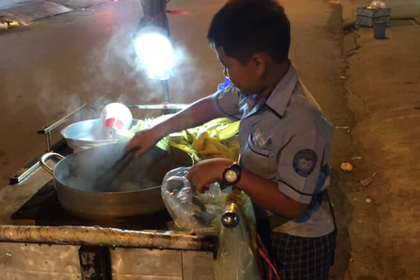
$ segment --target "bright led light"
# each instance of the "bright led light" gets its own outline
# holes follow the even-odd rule
[[[170,41],[166,36],[156,33],[144,33],[136,39],[135,44],[136,53],[146,66],[150,78],[157,78],[163,80],[169,79],[174,61],[172,45]]]

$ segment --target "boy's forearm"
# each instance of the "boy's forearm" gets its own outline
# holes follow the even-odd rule
[[[213,119],[217,118],[221,116],[212,99],[212,95],[204,98],[197,101],[187,108],[181,111],[170,118],[164,122],[154,127],[157,133],[162,137],[164,137],[171,133],[181,131],[185,129],[198,126]]]
[[[242,190],[258,203],[266,208],[273,213],[288,218],[297,218],[307,209],[307,205],[298,202],[286,196],[278,189],[278,185],[274,182],[270,180],[267,180],[251,172],[244,169],[241,176],[241,179],[237,185]]]

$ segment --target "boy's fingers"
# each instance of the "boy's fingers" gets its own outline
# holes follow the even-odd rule
[[[144,149],[141,148],[135,153],[134,158],[135,159],[139,158],[144,152]]]
[[[135,143],[135,139],[134,139],[130,141],[126,147],[125,150],[128,151],[132,150],[135,146],[136,147]]]
[[[210,188],[207,187],[207,185],[200,185],[198,186],[197,187],[198,192],[203,193]]]
[[[193,166],[190,170],[187,176],[188,181],[192,183],[192,181],[194,174],[195,170],[195,166]]]
[[[125,147],[125,151],[127,152],[131,150],[132,150],[132,146],[133,145],[129,144]]]
[[[196,178],[197,173],[196,175],[197,168],[195,165],[190,171],[190,172],[187,176],[188,181],[195,186],[198,192],[201,193],[203,193],[209,188],[205,185],[202,184],[204,183],[200,181],[200,178]]]
[[[142,141],[141,140],[141,136],[137,134],[136,134],[128,144],[126,147],[126,151],[128,151],[138,147],[141,147],[141,145],[140,145]]]

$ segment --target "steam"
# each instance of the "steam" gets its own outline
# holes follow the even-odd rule
[[[55,118],[58,116],[51,116],[52,111],[55,115],[64,116],[85,103],[89,103],[99,105],[104,105],[114,102],[119,102],[125,104],[147,104],[151,102],[159,103],[162,95],[162,90],[160,82],[149,79],[143,66],[140,62],[135,53],[131,38],[133,35],[122,30],[117,32],[103,49],[93,52],[92,58],[87,64],[76,71],[68,73],[69,79],[65,78],[59,73],[39,67],[34,75],[34,92],[36,92],[35,104],[39,112],[45,115],[46,118]]]
[[[158,148],[154,148],[139,158],[130,162],[126,168],[120,173],[116,173],[117,179],[108,186],[96,185],[98,178],[106,172],[110,172],[109,168],[112,167],[116,160],[122,157],[124,150],[124,146],[117,144],[115,145],[107,145],[84,151],[70,156],[63,164],[59,166],[56,174],[59,181],[64,184],[78,189],[99,192],[118,192],[142,190],[158,186],[161,182],[167,172],[178,167],[185,166],[191,166],[192,162],[191,158],[184,152],[180,150],[173,153],[167,153]],[[117,170],[111,170],[112,173]]]
[[[35,100],[36,106],[40,112],[47,116],[46,117],[50,116],[51,111],[58,114],[65,114],[75,109],[83,104],[80,96],[76,94],[73,94],[67,90],[60,88],[54,80],[54,78],[51,73],[45,70],[39,70],[34,74],[35,82],[35,91],[37,92],[37,96]]]
[[[107,45],[106,48],[105,54],[99,66],[101,73],[101,77],[106,83],[111,83],[120,90],[119,94],[114,95],[114,101],[123,102],[137,100],[134,104],[139,104],[140,99],[142,103],[147,103],[159,98],[161,94],[160,82],[152,80],[147,77],[147,71],[135,53],[134,42],[135,32],[127,33],[127,30],[120,30],[113,36]],[[134,92],[135,98],[129,98]]]
[[[183,46],[175,46],[174,51],[175,55],[174,56],[175,58],[173,70],[173,76],[171,79],[171,84],[170,93],[180,96],[183,101],[180,101],[184,103],[189,99],[196,99],[199,94],[210,94],[212,93],[211,89],[209,92],[204,92],[203,85],[204,81],[208,80],[207,69],[201,69],[197,66],[199,58],[191,55],[187,49]]]
[[[35,76],[35,86],[34,90],[37,94],[36,101],[37,109],[44,114],[46,119],[50,120],[66,114],[85,103],[90,103],[103,106],[113,102],[119,102],[127,105],[146,104],[154,104],[162,102],[163,88],[161,81],[149,79],[145,67],[135,53],[134,41],[137,29],[137,24],[142,15],[139,11],[139,2],[131,8],[133,14],[129,17],[130,23],[116,30],[109,40],[104,44],[97,43],[96,46],[102,46],[95,51],[89,50],[89,54],[81,55],[79,65],[68,70],[64,73],[55,73],[40,66]],[[214,68],[208,67],[203,61],[208,62],[200,57],[192,55],[186,40],[197,34],[184,34],[189,30],[184,30],[182,35],[173,31],[174,61],[173,74],[169,81],[169,93],[171,102],[178,103],[189,103],[206,94],[211,94],[215,89],[218,82],[209,85],[208,80],[218,76],[214,74]],[[203,49],[208,47],[203,36],[203,44],[198,46],[194,51],[203,54]],[[214,55],[209,50],[208,54],[204,52],[204,56]],[[220,83],[224,79],[220,70]],[[53,117],[50,111],[55,112]],[[181,37],[184,42],[179,42]],[[203,85],[207,85],[206,89]]]
[[[145,67],[135,53],[134,40],[137,23],[133,22],[130,28],[121,28],[114,33],[108,42],[102,44],[96,43],[102,47],[95,51],[89,51],[88,55],[81,57],[80,65],[75,69],[69,69],[64,73],[55,73],[45,68],[39,67],[34,77],[35,81],[36,103],[37,108],[51,120],[51,110],[55,113],[56,117],[63,116],[85,103],[92,103],[98,105],[105,105],[112,102],[119,102],[127,105],[134,104],[147,104],[160,103],[162,99],[162,86],[160,81],[148,79]],[[203,89],[204,80],[208,80],[209,70],[197,66],[200,62],[198,57],[193,57],[187,47],[179,42],[174,44],[174,59],[173,76],[170,80],[170,98],[172,102],[190,102],[197,98],[197,94],[209,94],[213,92]],[[101,191],[92,189],[97,178],[101,174],[121,156],[122,152],[113,155],[106,147],[99,147],[72,156],[77,156],[67,170],[63,168],[61,178],[63,183],[72,186],[84,188],[94,191]],[[120,184],[118,191],[138,190],[146,186],[153,186],[158,185],[157,181],[162,179],[166,172],[180,166],[191,165],[189,156],[172,158],[168,158],[152,164],[143,164],[139,161],[133,163],[134,171],[128,168],[127,184]],[[138,172],[142,166],[153,167],[151,171]],[[163,174],[152,174],[152,170]],[[134,17],[140,19],[139,14]],[[220,72],[220,81],[222,81],[222,76]]]

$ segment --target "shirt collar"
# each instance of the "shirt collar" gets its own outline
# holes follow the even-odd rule
[[[290,99],[291,95],[295,88],[298,81],[298,75],[296,69],[291,62],[289,68],[286,74],[281,80],[269,96],[266,101],[266,105],[275,111],[281,116],[283,116]]]

